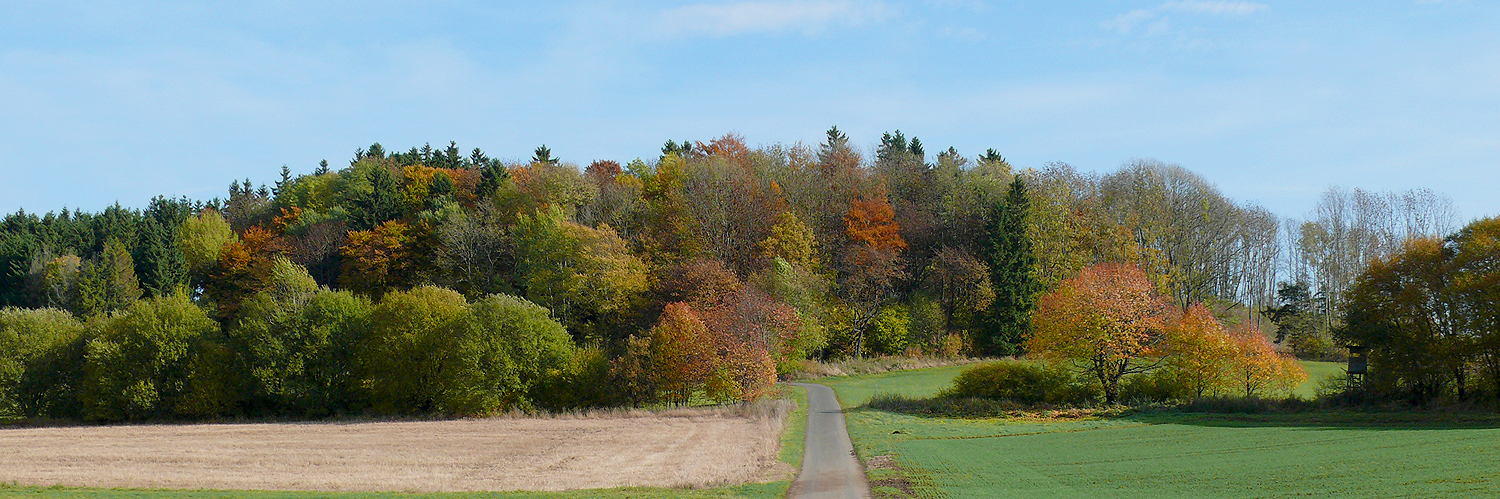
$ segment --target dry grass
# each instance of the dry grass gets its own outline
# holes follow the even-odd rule
[[[811,361],[804,361],[801,371],[795,373],[795,377],[802,379],[814,379],[833,376],[869,375],[890,372],[976,363],[987,359],[965,358],[950,359],[937,357],[875,357],[877,358],[849,359],[829,362]]]
[[[781,401],[719,408],[658,411],[617,410],[533,417],[505,417],[444,421],[167,425],[0,429],[0,481],[24,484],[109,487],[354,491],[423,491],[558,490],[628,486],[673,487],[707,487],[785,477],[787,465],[778,461],[780,433],[792,403]]]

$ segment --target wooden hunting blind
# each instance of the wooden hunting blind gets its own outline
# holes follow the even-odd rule
[[[1367,347],[1360,345],[1347,345],[1349,351],[1347,372],[1347,390],[1352,391],[1363,389],[1364,385],[1365,377],[1367,373]]]
[[[1367,366],[1366,347],[1361,345],[1349,345],[1348,365],[1347,372],[1350,374],[1367,374]]]

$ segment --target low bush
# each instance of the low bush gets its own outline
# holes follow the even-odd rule
[[[1193,390],[1178,371],[1169,369],[1161,369],[1149,373],[1145,373],[1128,376],[1122,380],[1120,398],[1130,404],[1147,403],[1158,403],[1176,400],[1189,400],[1193,398]]]
[[[225,362],[211,363],[195,362],[199,355],[222,348],[218,335],[218,324],[182,293],[138,301],[120,313],[89,323],[96,330],[86,345],[84,385],[81,394],[85,419],[94,420],[144,419],[187,415],[195,416],[230,404],[232,395],[213,381],[227,376],[223,371],[234,367]]]
[[[1088,384],[1079,382],[1072,372],[1061,366],[1049,366],[1037,363],[1009,360],[976,366],[964,371],[954,380],[953,386],[943,395],[954,398],[981,398],[995,400],[1006,400],[1024,404],[1046,404],[1061,405],[1090,403],[1097,398],[1097,390]]]
[[[58,372],[58,366],[52,366],[50,360],[70,345],[79,344],[84,327],[66,311],[57,309],[29,309],[7,308],[0,311],[0,420],[18,418],[30,411],[27,406],[34,406],[39,391],[27,390],[30,381],[40,376],[52,375]]]

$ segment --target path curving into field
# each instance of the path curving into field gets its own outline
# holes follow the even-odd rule
[[[787,497],[796,499],[867,499],[871,497],[870,491],[863,468],[855,454],[845,423],[843,411],[832,389],[824,385],[805,383],[792,383],[806,389],[809,403],[804,456],[801,470]]]

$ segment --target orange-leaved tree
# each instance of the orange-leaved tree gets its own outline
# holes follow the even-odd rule
[[[686,404],[693,393],[703,386],[715,370],[715,353],[708,329],[691,306],[685,303],[676,302],[666,305],[657,325],[650,330],[649,367],[648,377],[663,399],[679,405]]]
[[[907,246],[899,231],[899,226],[894,219],[894,209],[889,202],[884,187],[877,187],[871,195],[860,195],[850,200],[849,209],[844,218],[850,243],[845,249],[839,277],[844,299],[849,309],[855,356],[862,357],[865,333],[871,321],[893,295],[898,282],[906,277],[899,260],[899,252]]]
[[[1287,393],[1293,390],[1307,378],[1307,374],[1293,358],[1275,352],[1267,338],[1252,325],[1246,323],[1235,327],[1230,334],[1235,352],[1230,367],[1230,375],[1237,388],[1243,388],[1245,397],[1252,397],[1263,391],[1279,393]]]
[[[416,232],[409,225],[396,221],[388,221],[371,230],[349,232],[347,242],[339,251],[344,258],[343,271],[340,277],[344,286],[348,289],[378,298],[387,292],[404,287],[410,279],[414,259],[413,248],[417,238]]]
[[[1235,341],[1229,336],[1228,331],[1204,305],[1198,303],[1190,307],[1168,327],[1171,357],[1169,363],[1194,397],[1202,397],[1209,392],[1216,392],[1231,383],[1230,367],[1238,352]]]
[[[262,288],[270,274],[276,258],[286,251],[285,243],[280,233],[257,226],[251,226],[236,240],[231,239],[220,248],[217,263],[206,280],[204,294],[218,306],[220,317],[229,320],[236,318],[242,301]]]
[[[1125,375],[1149,371],[1161,364],[1169,306],[1146,275],[1137,266],[1125,264],[1100,264],[1083,270],[1079,275],[1064,281],[1057,289],[1042,297],[1033,316],[1033,334],[1027,343],[1027,350],[1052,361],[1066,361],[1098,380],[1103,389],[1107,403],[1115,403],[1118,397],[1120,381]]]
[[[728,376],[727,392],[718,393],[720,401],[735,399],[749,401],[768,395],[774,385],[778,363],[789,364],[796,352],[788,347],[795,345],[802,328],[802,321],[794,309],[753,287],[746,286],[726,296],[704,314],[704,318],[717,351],[719,366]]]

